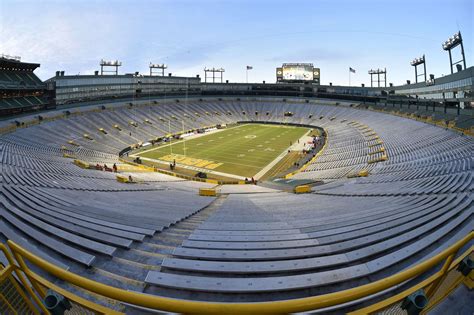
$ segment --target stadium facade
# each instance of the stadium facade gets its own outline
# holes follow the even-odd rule
[[[428,83],[423,82],[398,86],[380,87],[366,87],[323,85],[316,85],[309,82],[305,83],[202,83],[199,77],[166,77],[130,74],[126,75],[81,75],[66,75],[59,73],[45,82],[53,84],[55,95],[55,103],[59,105],[114,98],[150,98],[158,96],[188,95],[240,95],[314,97],[350,99],[352,97],[364,101],[390,101],[394,100],[405,103],[418,101],[423,104],[432,101],[446,103],[448,107],[470,108],[474,102],[473,90],[474,84],[474,66],[453,74],[434,79]]]

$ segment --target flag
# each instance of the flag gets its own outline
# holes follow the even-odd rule
[[[253,68],[253,66],[246,66],[247,71],[248,70],[252,70]]]
[[[350,72],[355,73],[356,73],[356,70],[350,67],[349,70]]]

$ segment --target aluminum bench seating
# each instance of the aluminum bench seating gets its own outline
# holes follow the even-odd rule
[[[355,212],[351,214],[332,217],[323,220],[315,218],[310,219],[306,218],[298,219],[290,221],[285,218],[284,224],[288,224],[292,228],[298,228],[303,230],[306,232],[312,232],[320,230],[331,229],[342,226],[351,225],[361,222],[365,222],[369,219],[373,220],[401,212],[412,209],[414,205],[411,204],[402,206],[398,205],[393,205],[387,209],[382,208],[379,212],[377,208],[372,212],[366,210],[366,214]],[[269,223],[249,222],[237,222],[233,223],[223,222],[213,222],[209,220],[200,225],[199,230],[205,229],[218,230],[240,230],[245,231],[272,229],[281,229],[280,225],[270,225]],[[433,200],[422,200],[423,204],[427,202],[433,203]],[[309,216],[313,215],[311,210],[315,207],[309,209]],[[440,197],[438,202],[445,198],[444,197]],[[274,222],[278,224],[282,222]]]
[[[95,226],[81,222],[77,222],[77,220],[72,219],[67,216],[62,215],[52,211],[45,210],[41,212],[35,210],[24,206],[21,210],[17,208],[11,203],[0,197],[0,202],[2,202],[6,208],[18,213],[21,212],[27,214],[44,221],[56,227],[72,233],[81,236],[106,244],[118,247],[128,248],[132,245],[132,240],[105,233],[99,227],[91,228]]]
[[[4,234],[5,238],[13,241],[19,245],[26,249],[32,253],[50,262],[63,269],[68,270],[70,269],[70,266],[61,260],[51,256],[50,254],[31,243],[21,234],[21,230],[17,232],[16,229],[11,227],[9,223],[0,218],[0,234]]]
[[[227,261],[224,263],[221,261],[213,261],[197,260],[174,258],[166,258],[162,264],[163,268],[206,273],[213,273],[246,274],[253,273],[257,274],[266,273],[291,272],[308,270],[351,263],[367,258],[371,255],[376,255],[384,251],[388,251],[392,248],[401,245],[404,240],[406,240],[408,234],[415,235],[420,235],[431,227],[439,225],[442,223],[441,217],[424,225],[412,224],[413,227],[407,227],[408,232],[403,236],[399,235],[368,247],[364,247],[346,252],[333,254],[329,252],[327,255],[309,258],[270,261],[272,260],[237,262]],[[449,219],[449,216],[454,216],[458,213],[452,213],[444,216],[444,220]],[[459,208],[461,212],[467,208]],[[399,229],[397,233],[404,232]],[[346,242],[341,241],[341,245]]]
[[[472,210],[457,217],[441,227],[421,238],[420,238],[409,245],[395,251],[361,264],[344,267],[333,270],[297,275],[250,278],[189,276],[189,275],[150,271],[146,277],[145,282],[155,285],[171,288],[209,292],[255,293],[262,292],[270,292],[302,289],[332,284],[362,277],[382,270],[413,255],[432,244],[460,225],[472,215]]]
[[[101,243],[73,233],[68,232],[67,230],[60,227],[55,226],[27,213],[22,211],[15,207],[11,207],[8,203],[0,203],[0,207],[2,211],[2,215],[13,224],[10,220],[14,214],[19,219],[21,219],[26,222],[31,226],[35,228],[51,234],[58,238],[62,239],[67,242],[71,243],[89,250],[106,255],[112,256],[116,249],[115,247]]]
[[[80,225],[120,237],[138,241],[142,241],[146,235],[138,232],[147,232],[152,235],[153,231],[145,230],[126,225],[115,223],[102,219],[102,220],[92,217],[72,212],[64,209],[56,208],[51,206],[38,204],[31,201],[25,197],[20,199],[9,191],[9,187],[4,187],[3,195],[12,203],[19,208],[27,207],[44,213],[48,212],[51,213],[55,212],[70,217],[71,219],[75,218],[74,223]]]
[[[370,225],[362,224],[349,230],[350,229],[331,231],[323,231],[327,233],[307,233],[308,237],[304,239],[292,240],[268,241],[259,241],[255,239],[248,241],[225,241],[225,239],[221,241],[200,241],[188,240],[183,242],[182,246],[187,248],[210,249],[246,250],[265,249],[276,249],[287,248],[291,249],[303,247],[318,246],[340,242],[349,241],[356,238],[366,241],[370,238],[374,238],[377,234],[386,234],[392,229],[398,232],[399,226],[403,229],[410,228],[416,224],[420,224],[426,220],[435,218],[445,211],[449,212],[451,208],[459,206],[462,209],[470,206],[470,202],[466,201],[460,204],[462,197],[450,203],[447,207],[439,209],[436,207],[431,208],[426,211],[418,211],[410,215],[400,219],[386,220],[386,222],[374,222]],[[422,218],[417,218],[418,215],[422,215]],[[341,247],[340,244],[333,246]]]
[[[275,241],[321,237],[326,238],[332,238],[331,235],[334,235],[338,237],[349,238],[346,234],[340,234],[349,232],[361,235],[370,231],[370,227],[378,229],[382,229],[390,225],[395,225],[399,219],[410,220],[416,215],[421,216],[427,211],[433,211],[454,203],[455,196],[449,196],[452,197],[441,201],[443,199],[437,199],[428,206],[414,208],[404,212],[399,212],[389,217],[387,213],[382,213],[386,216],[380,219],[374,216],[373,218],[364,218],[357,221],[361,222],[347,222],[345,226],[338,222],[337,225],[310,227],[299,229],[300,233],[296,234],[270,235],[230,235],[226,236],[222,235],[192,233],[187,240],[214,241],[250,242]]]
[[[14,226],[19,230],[28,235],[28,237],[33,239],[39,243],[64,256],[70,259],[86,266],[90,266],[93,262],[95,260],[95,256],[70,246],[61,241],[60,241],[37,229],[32,227],[9,213],[1,204],[0,207],[0,216],[10,224]]]

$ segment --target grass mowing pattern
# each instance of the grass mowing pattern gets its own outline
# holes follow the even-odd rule
[[[227,129],[211,134],[192,139],[177,142],[170,145],[164,145],[137,155],[152,159],[159,159],[168,155],[172,152],[173,154],[184,155],[184,141],[186,148],[186,157],[211,161],[223,164],[214,169],[216,171],[248,177],[252,177],[271,162],[279,155],[290,146],[290,142],[294,143],[308,131],[308,128],[290,126],[286,126],[263,124],[243,124],[232,128]]]

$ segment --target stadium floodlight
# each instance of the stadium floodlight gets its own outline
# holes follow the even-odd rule
[[[122,66],[122,62],[117,60],[108,61],[103,59],[102,59],[100,63],[101,71],[101,75],[103,75],[105,73],[113,73],[116,75],[118,75],[118,67]],[[104,68],[114,68],[114,70],[104,70]]]
[[[425,61],[425,55],[421,56],[423,57],[416,58],[411,61],[411,65],[414,66],[416,66],[424,63]]]
[[[150,72],[150,76],[152,76],[155,72],[154,73],[153,69],[161,69],[161,71],[157,71],[160,72],[161,72],[161,76],[164,76],[165,72],[165,68],[166,69],[169,67],[165,64],[154,64],[150,62],[149,66]]]
[[[462,42],[462,37],[460,31],[459,31],[451,37],[442,44],[442,46],[444,50],[448,50],[453,48],[461,44]]]
[[[426,70],[425,55],[421,56],[421,57],[413,59],[410,64],[415,67],[415,82],[418,83],[418,77],[423,75],[424,76],[424,80],[426,83]],[[420,65],[423,64],[424,66],[424,71],[422,74],[418,74],[417,67],[419,65]]]
[[[205,83],[207,83],[207,79],[210,78],[208,79],[212,78],[212,83],[215,83],[216,75],[217,72],[217,78],[220,79],[220,83],[223,83],[223,74],[225,71],[225,69],[221,67],[222,68],[214,68],[216,67],[210,68],[206,67],[204,68],[205,76]]]
[[[464,69],[466,69],[466,64],[464,50],[462,36],[459,30],[457,33],[452,36],[442,44],[442,46],[443,50],[448,51],[450,60],[450,65],[451,75],[453,72],[453,66],[457,65],[458,64],[463,63]],[[462,59],[458,61],[453,63],[451,50],[458,46],[460,46],[461,50],[461,55]]]
[[[380,87],[380,83],[383,79],[383,81],[386,88],[386,81],[387,83],[386,76],[386,68],[382,69],[372,69],[368,71],[369,76],[370,74],[371,80],[371,87],[373,87],[373,82],[377,82],[378,83],[378,87]],[[376,75],[377,75],[377,80],[373,80],[373,76]],[[383,78],[381,81],[380,76],[382,74],[383,74]]]

